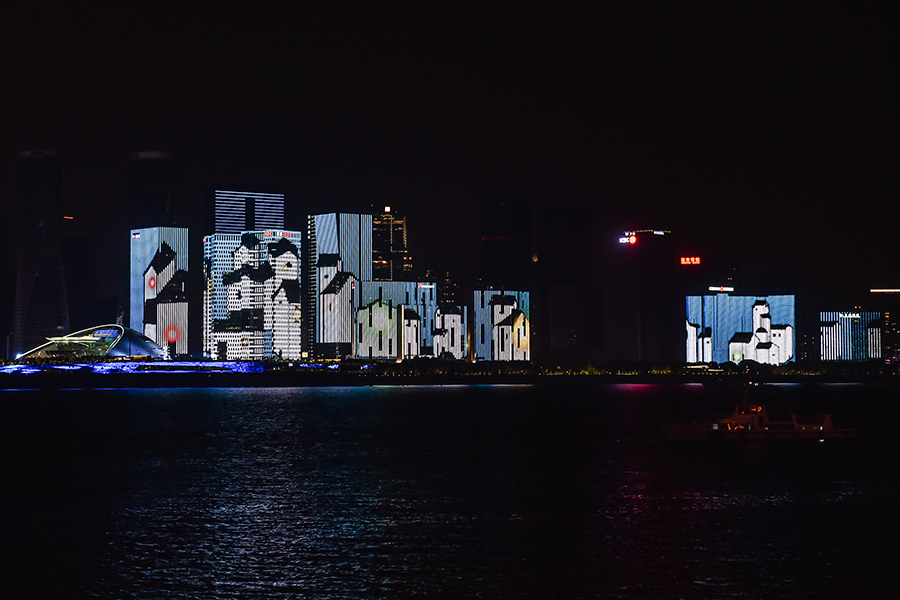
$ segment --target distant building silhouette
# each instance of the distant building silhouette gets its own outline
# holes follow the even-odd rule
[[[532,262],[531,241],[531,208],[528,202],[487,202],[482,205],[481,257],[478,288],[487,289],[527,289],[531,286],[530,267]]]
[[[663,230],[633,230],[610,239],[605,244],[603,312],[605,359],[612,362],[680,362],[684,360],[683,349],[684,331],[682,309],[684,302],[676,284],[676,277],[679,260],[674,250],[671,232]]]
[[[134,153],[130,156],[128,177],[130,214],[129,225],[132,229],[154,227],[170,227],[179,223],[178,188],[178,166],[174,155],[167,152],[149,152],[144,151]]]
[[[60,227],[63,216],[61,212],[61,186],[60,159],[55,151],[28,151],[19,153],[16,163],[16,178],[17,228],[19,237],[12,349],[13,356],[45,343],[49,337],[58,337],[69,333],[69,317],[60,246]]]

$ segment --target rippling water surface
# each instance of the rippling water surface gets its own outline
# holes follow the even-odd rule
[[[564,385],[0,392],[3,445],[3,585],[9,598],[387,598],[410,597],[557,598],[892,598],[900,594],[892,582],[900,554],[900,482],[896,428],[900,414],[900,388],[889,386],[779,386],[782,401],[835,413],[835,423],[859,427],[856,441],[742,446],[674,446],[663,441],[658,426],[661,415],[688,412],[706,403],[710,393],[698,385]]]

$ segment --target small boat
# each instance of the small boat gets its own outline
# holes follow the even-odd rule
[[[696,421],[691,424],[662,424],[662,431],[669,441],[691,441],[714,440],[728,441],[777,440],[807,440],[846,439],[856,437],[856,430],[852,428],[835,428],[830,414],[808,419],[801,419],[795,414],[785,417],[770,416],[765,406],[758,404],[738,403],[730,415],[721,418],[705,421]]]

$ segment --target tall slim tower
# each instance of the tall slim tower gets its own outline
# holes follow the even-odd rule
[[[302,232],[284,231],[284,195],[279,193],[217,190],[215,194],[215,233],[203,238],[205,288],[203,294],[203,348],[206,356],[220,359],[300,358],[302,314],[300,281]]]
[[[19,153],[16,163],[16,193],[18,213],[18,232],[19,236],[16,291],[13,330],[13,356],[45,343],[47,337],[59,336],[69,332],[69,319],[60,247],[61,200],[60,159],[55,151],[27,151]]]
[[[362,287],[357,282],[372,281],[373,256],[372,249],[372,215],[341,213],[329,213],[308,216],[306,260],[306,304],[303,309],[306,319],[307,347],[313,356],[321,358],[341,358],[350,354],[353,346],[352,324],[356,309],[362,306]]]
[[[676,282],[678,259],[675,253],[671,232],[663,230],[633,230],[609,240],[606,246],[603,313],[605,356],[607,360],[628,363],[642,361],[656,363],[674,363],[683,361],[683,319],[680,309],[684,299],[679,297]]]
[[[412,261],[408,251],[406,221],[405,217],[393,214],[390,206],[386,206],[382,214],[373,215],[372,249],[373,255],[373,280],[390,281],[403,281],[412,279]]]

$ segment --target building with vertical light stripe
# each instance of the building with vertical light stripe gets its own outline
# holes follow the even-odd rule
[[[146,335],[164,350],[168,358],[188,354],[188,317],[189,313],[188,290],[188,232],[187,228],[162,227],[132,229],[131,234],[130,302],[130,327]]]
[[[340,359],[354,354],[354,326],[357,310],[364,305],[361,286],[357,282],[372,281],[373,256],[372,251],[372,215],[345,213],[328,213],[308,216],[306,255],[307,292],[305,305],[307,346],[315,358]]]
[[[880,359],[882,355],[882,321],[880,312],[850,311],[820,311],[820,360],[824,361]]]
[[[530,293],[525,291],[493,290],[474,290],[474,352],[476,360],[508,361],[515,360],[530,361],[531,354]]]
[[[467,341],[466,307],[440,307],[436,312],[434,329],[433,333],[434,347],[433,353],[435,357],[462,360],[466,358],[468,352]]]
[[[378,302],[394,306],[403,305],[407,311],[413,311],[419,319],[421,326],[417,328],[418,334],[418,339],[415,344],[416,352],[414,356],[433,355],[435,320],[438,304],[437,286],[433,283],[427,282],[401,281],[363,281],[359,283],[361,290],[361,305],[365,306]]]

